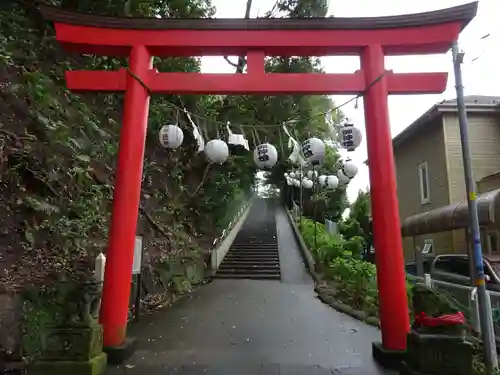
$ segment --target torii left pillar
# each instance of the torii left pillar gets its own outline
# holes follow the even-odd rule
[[[134,247],[140,199],[142,175],[150,96],[146,87],[141,83],[140,78],[145,76],[152,67],[152,56],[144,45],[132,46],[129,59],[129,67],[131,74],[127,74],[123,119],[120,135],[120,144],[116,172],[116,177],[110,230],[105,273],[100,320],[106,323],[106,328],[104,332],[104,342],[107,347],[122,349],[129,346],[129,350],[119,350],[126,356],[133,351],[132,341],[126,338],[126,330],[128,318],[130,287],[132,280],[132,268],[134,252],[125,250]]]

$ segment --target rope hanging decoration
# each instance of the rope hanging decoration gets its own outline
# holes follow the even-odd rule
[[[205,139],[208,139],[206,140],[210,139],[207,126],[205,122],[203,125],[203,128],[202,129]]]
[[[380,81],[383,77],[392,72],[393,71],[386,71],[376,78],[369,84],[365,88],[362,92],[339,105],[326,111],[318,113],[314,115],[304,119],[300,119],[303,122],[307,122],[330,113],[339,112],[340,109],[354,101],[358,100],[373,86]],[[247,125],[241,124],[240,126],[243,128],[249,127],[250,128],[278,128],[298,120],[300,118],[290,118],[280,124],[255,124]],[[225,122],[218,121],[213,119],[190,112],[191,116],[201,119],[206,120],[207,123],[222,125],[225,125]],[[126,70],[136,79],[137,79],[146,90],[151,93],[151,90],[134,74],[128,69]],[[179,108],[184,111],[184,109],[171,102],[166,102],[170,105],[175,108]]]
[[[255,135],[254,129],[251,129],[251,133],[252,137],[253,145],[255,148],[258,144],[257,139]]]
[[[245,151],[249,151],[248,141],[246,140],[243,131],[243,129],[240,125],[241,133],[242,134],[237,134],[232,132],[230,126],[230,122],[228,121],[226,125],[226,127],[228,135],[228,142],[231,152],[235,154],[240,154]]]
[[[289,137],[288,146],[292,151],[292,152],[288,158],[294,165],[301,165],[305,164],[305,162],[302,157],[300,153],[300,145],[298,141],[291,135],[286,125],[283,125],[283,129],[286,135]]]
[[[192,133],[194,138],[197,143],[197,152],[199,153],[203,151],[204,151],[205,145],[205,140],[204,140],[199,128],[193,120],[191,114],[185,109],[187,108],[183,108],[183,110],[190,123],[192,127]]]
[[[278,129],[279,142],[280,146],[281,153],[284,154],[283,139],[281,132],[281,129]]]
[[[160,131],[160,142],[164,147],[171,148],[179,147],[182,143],[184,135],[179,125],[179,111],[183,111],[192,127],[193,135],[198,145],[198,153],[204,151],[209,162],[221,164],[225,162],[229,156],[229,148],[227,143],[220,139],[220,129],[225,125],[228,132],[228,138],[233,146],[237,145],[248,151],[248,145],[243,132],[244,127],[251,127],[255,145],[254,154],[254,162],[262,169],[269,168],[277,164],[278,156],[276,147],[266,142],[261,144],[256,127],[263,128],[269,127],[278,129],[278,135],[282,152],[283,152],[283,143],[280,126],[289,138],[288,145],[292,152],[288,159],[294,164],[298,164],[302,168],[307,164],[306,160],[311,163],[320,163],[324,156],[324,142],[316,138],[309,138],[302,146],[299,142],[297,135],[293,137],[288,130],[287,124],[299,121],[292,118],[286,121],[281,125],[267,125],[263,124],[255,125],[240,125],[242,139],[236,140],[230,128],[229,123],[225,124],[193,113],[171,102],[166,102],[177,110],[177,120],[175,125],[171,124],[163,127]],[[337,139],[336,143],[342,145],[346,143],[339,139],[340,132],[336,132],[331,114],[338,111],[344,106],[356,100],[356,107],[360,98],[370,88],[391,71],[386,71],[370,83],[362,92],[336,107],[315,115],[307,119],[300,119],[303,123],[323,115],[333,139]],[[212,123],[216,125],[217,137],[206,144],[198,127],[192,117],[205,121],[204,133],[207,140],[208,138],[206,123]],[[142,80],[127,67],[126,71],[151,95],[152,91]],[[304,158],[305,150],[308,156]],[[356,147],[352,146],[351,151]],[[312,151],[313,147],[316,151]]]

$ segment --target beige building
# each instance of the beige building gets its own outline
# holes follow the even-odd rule
[[[468,217],[461,145],[456,100],[448,100],[436,104],[402,132],[393,139],[393,145],[397,174],[399,208],[402,225],[403,243],[406,260],[413,260],[415,247],[428,249],[433,254],[467,251],[468,233]],[[478,199],[483,251],[488,256],[500,255],[500,156],[500,97],[476,96],[467,96],[466,100],[473,171],[479,195]]]

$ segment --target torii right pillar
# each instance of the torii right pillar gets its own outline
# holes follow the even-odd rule
[[[408,332],[410,327],[408,305],[401,300],[407,296],[406,276],[404,266],[404,260],[397,193],[397,183],[388,107],[388,96],[391,92],[390,80],[385,69],[385,51],[382,45],[374,43],[364,47],[361,53],[361,69],[368,87],[364,95],[364,108],[369,169],[375,255],[377,270],[377,284],[379,292],[379,309],[382,339],[382,343],[373,343],[373,357],[385,368],[398,368],[406,353],[406,336],[403,332]],[[462,19],[462,30],[475,14],[474,4],[468,4],[470,14],[454,17]],[[414,54],[429,53],[429,45],[426,50],[416,49]],[[449,21],[450,30],[453,23]],[[425,36],[421,42],[425,43]]]

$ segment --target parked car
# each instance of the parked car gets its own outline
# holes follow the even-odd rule
[[[423,259],[423,269],[424,273],[430,273],[431,267],[435,257],[432,257],[428,256]],[[418,276],[417,271],[417,266],[416,262],[411,262],[406,264],[405,269],[406,269],[406,273],[413,276]]]
[[[446,254],[433,257],[428,257],[424,258],[424,273],[430,274],[432,279],[461,285],[470,286],[470,267],[468,255],[462,254]],[[493,261],[483,256],[483,264],[487,285],[487,289],[500,292],[500,262]],[[416,275],[416,263],[411,263],[406,265],[408,274]]]

